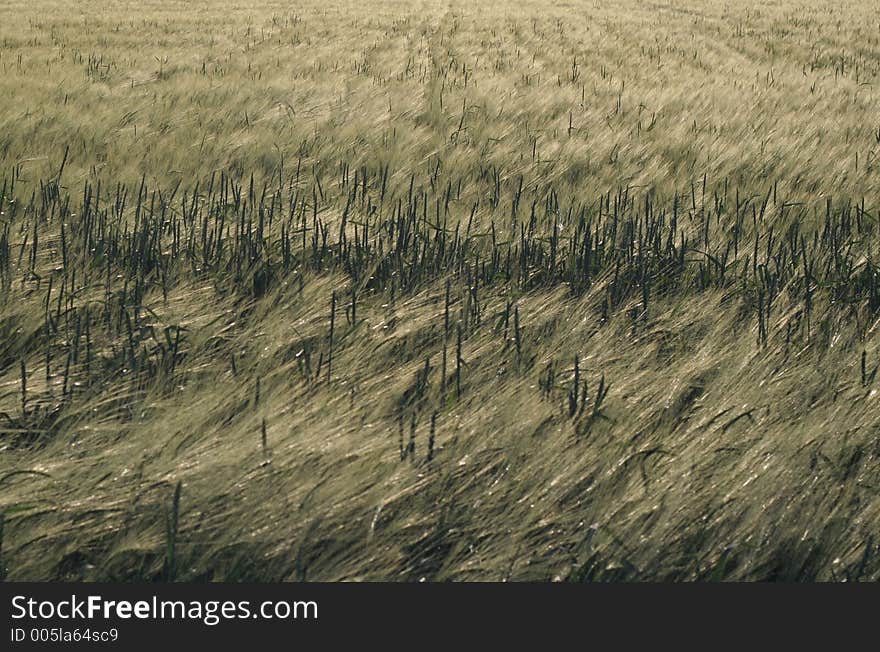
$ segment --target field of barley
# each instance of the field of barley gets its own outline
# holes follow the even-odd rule
[[[0,15],[0,575],[11,580],[300,581],[864,580],[880,574],[880,2],[816,0],[512,1],[282,0],[2,0]]]

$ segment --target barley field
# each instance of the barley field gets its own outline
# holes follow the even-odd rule
[[[880,2],[869,1],[545,0],[468,2],[217,0],[2,0],[0,11],[0,571],[9,580],[210,581],[345,581],[877,580],[880,570]]]

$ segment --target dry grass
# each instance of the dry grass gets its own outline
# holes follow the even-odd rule
[[[876,395],[880,160],[880,6],[875,2],[659,3],[397,3],[79,2],[34,1],[0,9],[0,438],[0,508],[3,512],[2,568],[9,579],[326,580],[878,579],[880,452]]]

